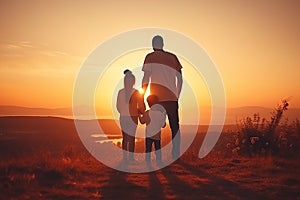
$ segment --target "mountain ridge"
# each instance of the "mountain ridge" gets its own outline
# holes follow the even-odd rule
[[[56,116],[66,118],[73,118],[72,108],[65,107],[57,108],[38,108],[28,107],[9,105],[0,105],[0,116]],[[254,114],[259,113],[260,117],[263,118],[269,119],[274,108],[265,107],[261,106],[242,106],[238,107],[227,107],[226,119],[225,124],[235,124],[239,121],[247,117],[253,117]],[[284,112],[283,119],[287,118],[292,121],[300,118],[300,108],[290,108]],[[200,112],[203,118],[203,121],[207,123],[210,121],[210,114],[208,106],[207,109]]]

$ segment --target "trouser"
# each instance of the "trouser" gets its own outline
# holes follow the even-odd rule
[[[128,158],[128,152],[132,152],[130,153],[129,154],[129,159],[133,160],[133,155],[135,147],[135,135],[138,121],[138,117],[136,116],[121,116],[120,119],[120,123],[122,131],[122,138],[123,136],[122,142],[123,156],[124,160]]]
[[[152,144],[154,144],[156,156],[156,160],[159,161],[161,161],[162,158],[161,153],[161,141],[159,140],[154,139],[150,138],[146,138],[146,161],[150,161],[150,154],[152,150]]]
[[[134,152],[135,146],[135,137],[132,136],[127,134],[124,132],[122,132],[123,137],[122,142],[122,149],[126,151],[133,152]]]
[[[163,106],[166,111],[169,121],[170,127],[172,134],[172,155],[173,159],[178,159],[180,156],[180,140],[181,140],[179,124],[178,106],[178,102],[176,101],[163,101],[159,103],[159,104]]]

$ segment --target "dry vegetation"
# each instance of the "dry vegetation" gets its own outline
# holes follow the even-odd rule
[[[199,132],[192,145],[180,160],[167,167],[152,173],[138,174],[131,174],[116,171],[105,166],[96,160],[86,151],[77,135],[72,121],[56,118],[0,118],[0,127],[6,132],[0,141],[0,199],[134,199],[147,199],[151,198],[160,199],[236,199],[300,199],[299,152],[299,121],[290,123],[278,121],[272,129],[272,138],[277,140],[273,143],[269,142],[270,150],[266,149],[265,143],[258,147],[255,146],[257,141],[262,141],[266,130],[270,130],[271,126],[278,119],[272,117],[269,122],[258,119],[257,116],[239,123],[238,131],[229,131],[223,132],[217,144],[211,153],[202,160],[197,157],[200,146],[205,134]],[[252,137],[259,137],[254,142]],[[283,149],[282,141],[286,141]],[[275,111],[275,117],[280,113]],[[20,121],[27,122],[20,125]],[[241,142],[248,139],[248,142]],[[272,149],[276,147],[276,152]]]
[[[234,137],[231,138],[226,145],[226,150],[234,154],[242,155],[247,156],[272,156],[288,158],[300,158],[300,123],[298,119],[292,122],[287,119],[283,122],[281,122],[283,117],[284,112],[288,109],[289,103],[285,100],[280,104],[276,107],[271,114],[270,120],[260,118],[259,113],[254,114],[253,118],[249,117],[246,118],[237,124],[237,131],[233,131],[230,135]]]

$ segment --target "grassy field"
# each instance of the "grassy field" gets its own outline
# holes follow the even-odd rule
[[[72,120],[49,117],[2,117],[0,121],[0,199],[154,199],[280,199],[300,199],[300,177],[299,173],[300,165],[299,157],[293,158],[284,158],[272,156],[241,156],[227,151],[228,141],[232,141],[232,134],[223,133],[214,149],[207,157],[200,160],[197,156],[202,141],[205,135],[205,128],[200,130],[191,146],[180,159],[167,167],[151,173],[133,174],[116,171],[102,164],[90,155],[82,144],[77,134]],[[232,127],[225,127],[226,131]]]

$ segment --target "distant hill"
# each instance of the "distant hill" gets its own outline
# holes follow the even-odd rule
[[[67,118],[73,118],[72,112],[72,108],[57,108],[53,109],[43,108],[32,108],[16,106],[0,106],[0,116],[55,116]],[[227,108],[227,112],[225,124],[235,124],[239,121],[249,116],[253,118],[253,114],[258,113],[263,118],[270,119],[272,110],[272,108],[261,107],[257,106],[244,106],[246,107]],[[287,118],[291,121],[296,119],[300,119],[300,108],[289,108],[284,114],[283,119]],[[203,124],[208,124],[210,119],[210,115],[209,108],[202,110],[201,111],[202,120]],[[113,121],[109,123],[114,123]],[[83,109],[84,112],[84,108]]]
[[[35,108],[16,106],[0,106],[0,116],[28,116],[30,115],[35,116],[33,115],[40,116],[72,116],[72,109],[70,108],[56,108],[52,109],[48,108]]]
[[[69,119],[57,117],[35,116],[0,116],[0,131],[14,131],[18,130],[27,131],[32,131],[42,133],[51,133],[52,134],[57,133],[59,134],[64,133],[64,134],[72,132],[72,134],[77,132],[75,128],[74,119]],[[110,119],[99,119],[98,122],[104,132],[108,134],[113,134],[120,133],[120,130],[118,126],[118,121]],[[90,125],[88,124],[95,120],[79,120],[85,125]]]
[[[62,149],[68,144],[72,145],[76,145],[78,149],[83,149],[82,145],[75,128],[73,120],[55,117],[47,117],[25,116],[21,117],[15,116],[9,116],[7,117],[0,117],[0,157],[4,157],[13,155],[18,156],[22,156],[22,152],[31,152],[32,154],[36,153],[36,149],[42,149],[46,151],[56,152],[57,153],[56,149]]]

